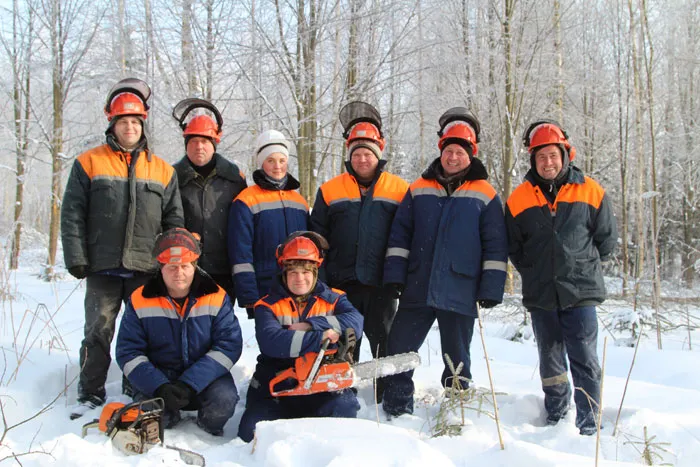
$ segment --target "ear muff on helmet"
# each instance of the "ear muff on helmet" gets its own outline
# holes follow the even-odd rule
[[[523,134],[523,143],[527,150],[532,155],[537,148],[553,144],[562,147],[567,154],[570,162],[574,160],[576,153],[576,149],[570,144],[567,133],[558,122],[548,119],[544,119],[533,122],[528,126]]]
[[[290,234],[285,241],[276,248],[276,256],[279,266],[282,267],[284,262],[290,260],[303,260],[315,262],[317,266],[321,265],[325,256],[325,252],[329,249],[329,245],[326,239],[318,233],[309,231],[300,231]]]

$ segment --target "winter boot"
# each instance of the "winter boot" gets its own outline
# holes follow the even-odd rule
[[[77,404],[73,406],[70,415],[70,420],[74,420],[79,418],[89,411],[94,409],[104,404],[105,400],[97,396],[91,395],[80,398]]]

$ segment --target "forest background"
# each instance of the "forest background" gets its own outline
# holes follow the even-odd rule
[[[491,181],[504,201],[529,168],[529,158],[522,145],[522,131],[533,120],[545,117],[560,121],[578,152],[574,163],[604,186],[613,202],[620,233],[620,245],[614,265],[605,274],[621,278],[623,296],[650,289],[657,307],[663,281],[692,287],[700,267],[700,155],[695,146],[700,137],[697,121],[700,102],[700,1],[694,0],[438,0],[133,0],[1,0],[0,5],[0,65],[0,227],[2,254],[10,269],[16,268],[22,241],[43,242],[47,251],[44,275],[49,280],[56,275],[60,203],[69,168],[77,154],[102,143],[107,122],[102,110],[108,89],[121,78],[132,76],[148,81],[153,91],[147,129],[152,150],[172,164],[185,155],[181,131],[170,114],[175,103],[186,97],[203,97],[215,103],[224,115],[224,137],[217,151],[236,162],[248,177],[256,167],[252,149],[255,136],[270,127],[284,132],[296,145],[291,165],[310,204],[319,185],[342,171],[345,154],[338,112],[345,103],[358,98],[377,106],[383,117],[388,169],[412,182],[437,155],[437,117],[452,106],[466,106],[482,122],[478,156],[485,162]]]

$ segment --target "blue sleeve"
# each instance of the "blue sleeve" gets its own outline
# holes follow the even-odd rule
[[[257,286],[254,264],[253,250],[254,224],[253,214],[249,207],[242,201],[238,199],[231,204],[228,223],[228,250],[236,296],[241,307],[253,305],[260,297]]]
[[[414,220],[413,217],[413,199],[410,189],[405,195],[396,212],[393,221],[387,246],[387,250],[384,267],[384,284],[394,283],[398,284],[405,285],[407,276],[408,262],[413,235]]]
[[[215,380],[229,372],[240,357],[242,352],[242,336],[240,327],[232,305],[227,295],[219,312],[213,319],[211,330],[211,347],[209,351],[182,373],[179,379],[186,383],[199,393]]]
[[[484,299],[493,300],[500,303],[503,298],[508,256],[508,246],[506,229],[502,205],[497,194],[485,208],[480,217],[481,257],[482,257],[481,278],[477,295],[477,299]]]
[[[134,388],[145,395],[152,396],[158,387],[170,381],[158,368],[156,368],[147,357],[148,345],[146,334],[141,321],[134,310],[130,300],[128,299],[118,333],[116,348],[116,359],[125,376]]]
[[[324,316],[317,316],[311,317],[306,320],[312,327],[313,331],[324,331],[328,329],[333,329],[340,334],[343,334],[347,328],[353,328],[357,336],[362,336],[364,320],[362,315],[350,302],[345,294],[342,294],[335,304],[332,315]]]
[[[321,189],[319,187],[310,217],[309,225],[311,230],[323,236],[329,241],[330,230],[329,226],[328,207],[323,197]],[[319,274],[318,279],[325,282],[327,279],[326,271],[324,262],[319,269]]]
[[[323,331],[319,330],[305,331],[300,331],[290,330],[283,326],[277,319],[270,308],[266,306],[262,301],[255,305],[255,319],[256,339],[262,353],[268,357],[279,358],[295,358],[309,352],[317,352],[321,347],[321,343]]]

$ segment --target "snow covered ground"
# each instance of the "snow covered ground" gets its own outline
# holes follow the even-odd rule
[[[573,411],[555,427],[546,426],[534,343],[530,327],[522,329],[520,342],[509,340],[523,316],[516,309],[517,297],[508,297],[508,305],[500,306],[485,318],[486,343],[496,386],[505,450],[500,449],[496,426],[490,417],[473,409],[465,410],[465,424],[459,436],[431,437],[441,399],[439,380],[442,370],[437,329],[433,330],[420,352],[424,364],[415,373],[417,403],[415,415],[388,420],[374,402],[371,386],[359,389],[361,408],[358,420],[308,419],[260,423],[255,446],[243,443],[236,434],[257,352],[253,323],[238,309],[244,340],[244,353],[233,372],[242,399],[222,438],[213,437],[198,429],[192,419],[165,433],[166,443],[203,453],[208,466],[275,466],[294,467],[362,465],[429,466],[595,466],[596,437],[582,437],[574,426]],[[10,455],[44,450],[17,458],[25,466],[167,466],[184,465],[175,452],[156,447],[144,455],[127,457],[114,450],[106,438],[95,430],[84,439],[80,436],[82,424],[100,415],[98,409],[75,421],[68,420],[69,408],[76,396],[76,382],[61,396],[65,383],[74,381],[78,368],[77,357],[82,334],[84,285],[70,278],[50,284],[36,278],[44,252],[24,255],[21,268],[15,275],[0,274],[0,288],[15,297],[0,296],[0,392],[4,413],[0,425],[0,465],[16,465]],[[629,335],[615,331],[615,323],[635,316],[629,303],[609,300],[602,308],[599,353],[602,359],[604,337],[608,335],[603,398],[604,418],[599,457],[600,465],[632,465],[642,463],[644,428],[653,440],[654,465],[664,463],[687,467],[700,465],[700,334],[683,326],[683,310],[700,316],[700,305],[684,302],[672,318],[682,326],[663,334],[663,351],[657,350],[656,335],[651,331],[642,339],[615,438],[612,434],[634,349],[624,345]],[[473,373],[476,386],[487,389],[489,385],[481,339],[476,331],[472,345]],[[122,400],[120,372],[114,363],[106,386],[110,400]],[[34,415],[58,397],[45,413]],[[460,414],[453,414],[451,422],[461,422]],[[363,347],[364,358],[369,358],[367,346]],[[33,416],[26,423],[6,429]]]

